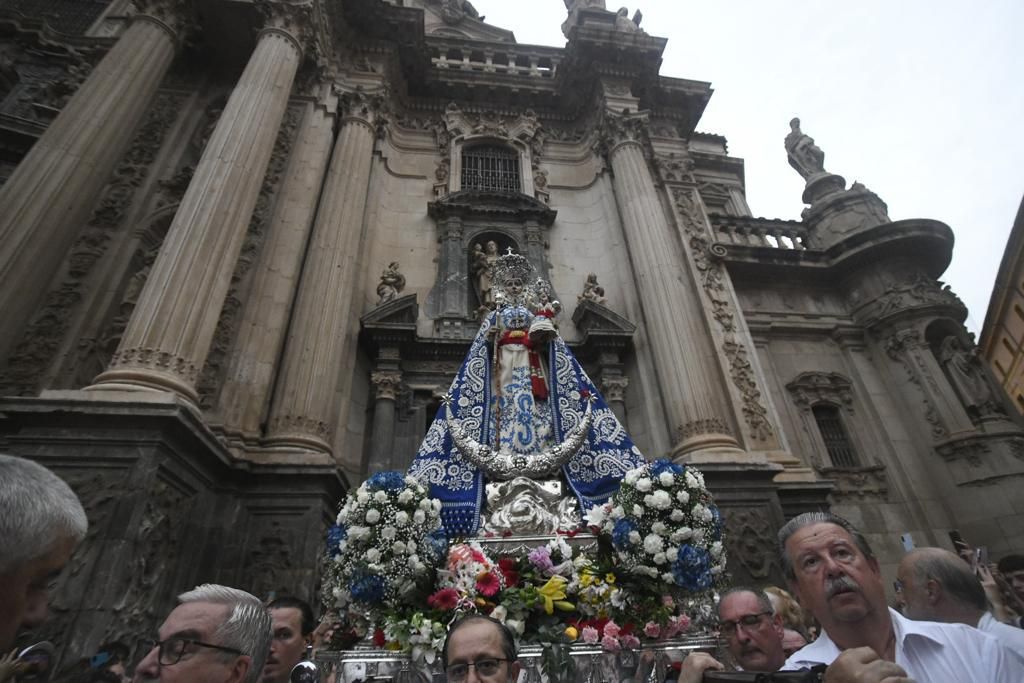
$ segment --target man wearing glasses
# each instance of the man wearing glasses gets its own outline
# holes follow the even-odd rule
[[[147,681],[207,683],[255,683],[261,674],[271,643],[271,620],[267,610],[257,598],[241,590],[213,584],[205,584],[178,596],[179,604],[170,614],[159,629],[159,641],[146,643],[146,655],[136,668],[134,679],[136,683]]]
[[[783,649],[783,627],[781,617],[774,613],[770,600],[763,591],[750,587],[740,586],[729,589],[722,593],[718,606],[719,632],[730,654],[741,670],[756,672],[775,672],[781,668],[786,659]],[[707,670],[721,670],[725,667],[707,653],[694,652],[684,659],[678,683],[699,683]]]
[[[510,630],[498,620],[480,614],[470,614],[456,622],[450,627],[442,652],[442,661],[445,667],[446,680],[452,683],[474,683],[478,682],[499,683],[513,683],[518,680],[520,668],[517,658],[514,638]]]

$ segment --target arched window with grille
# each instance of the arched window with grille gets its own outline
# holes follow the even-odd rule
[[[856,468],[860,466],[859,459],[842,420],[839,408],[830,404],[817,404],[812,407],[812,412],[833,467],[840,468]]]
[[[520,176],[520,157],[516,151],[505,146],[484,144],[464,148],[462,152],[461,189],[465,190],[469,189],[518,193],[522,191]]]

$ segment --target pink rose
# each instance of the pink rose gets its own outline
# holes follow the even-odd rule
[[[658,638],[661,634],[661,626],[654,622],[647,622],[644,627],[644,631],[645,635],[651,638]]]
[[[599,640],[599,634],[596,628],[591,626],[587,626],[582,629],[581,636],[584,642],[588,644],[596,644]]]
[[[602,646],[605,650],[615,652],[620,650],[621,646],[617,638],[605,634],[601,641]]]
[[[668,608],[671,609],[675,606],[674,598],[670,595],[662,595],[662,605]]]
[[[630,634],[626,634],[621,637],[621,642],[623,647],[627,649],[639,649],[641,644],[639,638],[634,635]]]
[[[603,632],[606,637],[616,638],[620,635],[621,627],[611,620],[609,620],[604,627]]]

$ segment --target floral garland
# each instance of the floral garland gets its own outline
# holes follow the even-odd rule
[[[413,480],[395,472],[376,474],[346,499],[327,543],[330,551],[325,593],[357,636],[370,636],[378,647],[410,652],[414,662],[436,662],[449,624],[467,611],[487,614],[510,626],[521,643],[564,644],[579,641],[614,651],[637,648],[644,642],[676,637],[711,619],[712,589],[723,579],[725,562],[721,519],[698,471],[660,459],[628,472],[617,494],[606,505],[592,509],[586,519],[599,540],[584,551],[566,541],[575,533],[559,536],[521,556],[493,555],[479,542],[447,543],[440,529],[438,504]]]
[[[610,537],[619,567],[634,575],[658,579],[692,593],[710,590],[716,577],[724,571],[725,561],[720,514],[712,502],[700,472],[666,460],[657,460],[627,472],[619,491],[603,506],[592,509],[588,515],[588,523]]]
[[[384,603],[393,604],[411,598],[417,591],[432,586],[435,569],[447,551],[447,543],[440,521],[440,502],[427,496],[427,490],[414,479],[397,472],[381,472],[374,475],[346,498],[341,507],[336,524],[328,533],[328,564],[325,585],[325,602],[340,609],[353,609],[371,612]]]

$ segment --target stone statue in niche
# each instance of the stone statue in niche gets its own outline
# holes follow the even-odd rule
[[[579,301],[591,301],[598,304],[605,305],[607,300],[604,295],[605,291],[603,287],[598,284],[597,275],[591,272],[587,277],[582,293],[577,297]]]
[[[493,271],[499,255],[497,243],[493,240],[488,240],[485,247],[481,242],[474,244],[471,256],[471,271],[474,278],[478,300],[482,309],[492,310],[496,304],[493,295]]]
[[[824,154],[811,137],[802,132],[799,118],[794,118],[790,121],[791,131],[785,139],[785,146],[790,164],[804,179],[808,179],[812,176],[826,172],[823,165],[824,161]]]
[[[990,385],[981,361],[975,352],[966,348],[955,335],[949,335],[941,343],[939,349],[939,360],[950,382],[960,397],[963,404],[969,415],[973,418],[1005,412]]]
[[[395,299],[404,288],[406,283],[405,276],[399,272],[400,263],[396,262],[391,262],[383,272],[380,277],[380,281],[376,289],[379,299],[376,305],[379,306]]]

